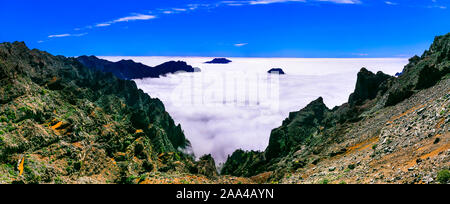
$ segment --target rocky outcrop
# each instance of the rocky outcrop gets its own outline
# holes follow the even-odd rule
[[[192,67],[184,62],[180,61],[170,61],[154,67],[150,67],[145,65],[141,63],[137,63],[131,60],[123,60],[116,62],[111,62],[106,60],[100,59],[94,56],[81,56],[77,58],[80,63],[89,68],[100,71],[114,74],[117,78],[128,80],[132,79],[145,78],[157,78],[160,76],[171,73],[182,72],[198,72],[199,70]]]
[[[390,87],[384,99],[379,102],[385,106],[391,106],[396,104],[409,97],[416,92],[434,85],[444,76],[450,73],[450,63],[449,59],[450,53],[450,33],[443,36],[436,37],[429,50],[425,51],[421,57],[415,56],[409,60],[408,66],[407,64],[401,74],[395,82],[393,86]]]
[[[218,177],[218,173],[216,167],[215,162],[211,155],[209,154],[201,157],[197,163],[198,173],[206,176],[209,178],[213,179]]]
[[[257,174],[266,171],[264,164],[265,160],[264,153],[256,151],[250,151],[236,150],[232,155],[228,157],[220,173],[226,175],[240,176],[244,176],[249,177]]]
[[[375,74],[369,71],[365,68],[362,68],[359,72],[357,76],[357,80],[355,90],[350,96],[348,101],[350,105],[359,105],[363,104],[367,100],[371,100],[377,97],[376,96],[384,94],[388,88],[388,80],[394,78],[379,71]]]
[[[210,61],[204,63],[211,64],[227,64],[232,62],[231,60],[224,58],[216,58]]]
[[[269,70],[268,73],[271,74],[276,74],[283,75],[286,73],[280,68],[273,68]]]
[[[325,119],[330,111],[323,102],[323,98],[321,97],[307,105],[306,107],[299,111],[290,113],[288,118],[284,120],[281,127],[272,130],[268,146],[265,152],[265,155],[268,160],[275,158],[284,156],[288,154],[291,150],[298,148],[298,146],[304,142],[309,140],[320,132],[326,122]]]

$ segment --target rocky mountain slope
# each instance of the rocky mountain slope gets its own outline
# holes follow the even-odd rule
[[[185,72],[195,72],[196,70],[191,66],[182,61],[170,61],[154,67],[150,67],[141,63],[137,63],[131,60],[123,60],[116,62],[111,62],[106,60],[100,59],[94,56],[81,56],[77,58],[80,63],[89,68],[108,73],[113,73],[117,78],[128,80],[132,79],[145,78],[157,78],[162,75],[184,71]]]
[[[208,182],[217,175],[214,164],[209,155],[196,162],[189,153],[190,143],[186,138],[180,125],[176,125],[165,109],[160,100],[152,98],[137,88],[134,82],[117,78],[111,73],[105,73],[82,65],[77,59],[51,55],[38,50],[29,50],[23,42],[0,43],[0,183],[120,183],[197,182]],[[221,182],[234,181],[225,179]]]
[[[436,37],[430,48],[420,57],[416,56],[410,59],[399,78],[395,78],[379,72],[375,74],[363,68],[359,73],[354,93],[350,95],[348,102],[331,110],[325,106],[322,98],[317,99],[298,112],[293,112],[283,121],[282,126],[272,131],[267,149],[263,152],[246,152],[239,150],[230,155],[222,170],[222,174],[249,177],[262,182],[305,183],[424,183],[449,182],[441,175],[448,175],[450,150],[449,116],[450,102],[450,34]]]
[[[375,74],[363,68],[358,74],[357,84],[347,103],[330,110],[320,97],[299,111],[290,113],[281,126],[272,131],[267,149],[263,152],[238,150],[228,157],[219,176],[212,155],[206,155],[195,161],[189,144],[180,125],[176,125],[159,100],[152,98],[138,89],[133,81],[120,79],[106,68],[101,60],[85,66],[78,59],[52,55],[38,50],[30,50],[21,42],[0,44],[0,183],[139,183],[143,184],[164,183],[449,183],[450,129],[450,34],[436,38],[430,48],[420,57],[414,56],[398,78],[379,72]]]

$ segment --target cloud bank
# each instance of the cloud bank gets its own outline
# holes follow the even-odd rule
[[[152,66],[171,60],[183,60],[189,64],[202,69],[201,73],[189,73],[170,75],[160,78],[136,80],[137,86],[153,97],[157,97],[163,101],[167,110],[177,123],[181,124],[186,136],[191,141],[196,157],[211,153],[216,160],[216,163],[224,162],[229,154],[240,148],[247,150],[263,150],[267,147],[271,130],[280,126],[282,122],[290,112],[299,110],[320,96],[324,97],[324,101],[330,109],[347,101],[350,93],[354,90],[357,72],[364,66],[373,71],[381,70],[392,75],[401,70],[406,63],[407,59],[310,59],[264,58],[230,58],[233,62],[226,65],[203,64],[208,58],[166,57],[102,57],[109,60],[116,61],[123,59],[131,59]],[[279,98],[275,100],[261,100],[261,104],[249,103],[239,103],[239,100],[222,100],[223,90],[246,89],[248,94],[261,93],[261,84],[267,84],[267,70],[276,67],[281,67],[287,74],[279,77]],[[253,86],[245,81],[254,76],[258,76],[261,80],[259,86]],[[174,92],[180,89],[180,84],[187,82],[181,86],[181,92],[185,93],[185,97],[174,97]],[[227,74],[238,76],[237,80],[223,80]],[[191,79],[196,83],[190,83]],[[193,96],[193,102],[189,96]]]

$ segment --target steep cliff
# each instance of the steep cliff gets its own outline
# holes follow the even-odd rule
[[[137,182],[139,178],[144,179],[146,175],[157,172],[197,172],[197,166],[192,156],[182,153],[183,149],[190,148],[190,143],[186,138],[180,125],[176,125],[160,100],[152,98],[137,88],[134,82],[117,78],[112,74],[85,67],[75,59],[56,56],[37,50],[29,50],[23,42],[0,43],[0,183],[80,183]]]

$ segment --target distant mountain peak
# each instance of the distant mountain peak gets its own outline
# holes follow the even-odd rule
[[[185,62],[181,61],[172,61],[166,62],[160,65],[153,67],[148,66],[141,63],[135,62],[132,60],[126,60],[124,59],[117,62],[111,62],[107,60],[97,58],[96,56],[81,56],[76,59],[85,66],[92,69],[99,70],[105,72],[109,72],[122,79],[152,78],[157,78],[160,76],[170,73],[174,73],[182,71],[187,72],[195,72],[196,70]]]
[[[268,73],[271,74],[276,74],[283,75],[286,73],[280,68],[273,68],[269,70]]]
[[[233,61],[230,60],[225,58],[216,58],[210,61],[204,63],[211,64],[227,64]]]

